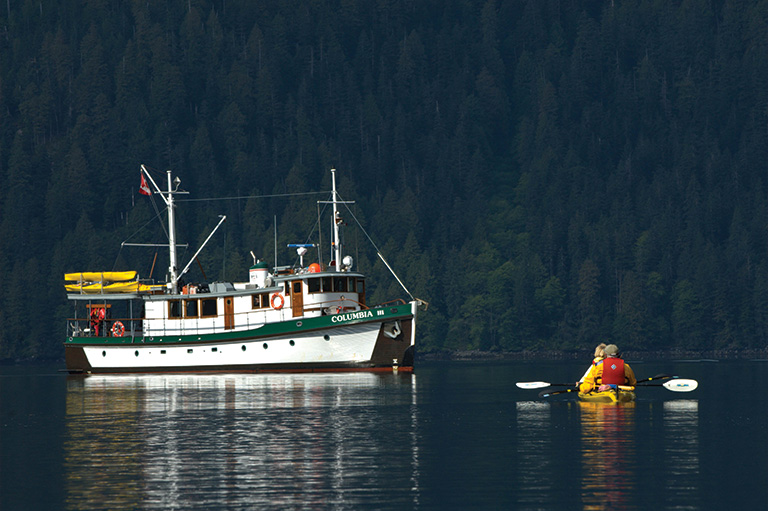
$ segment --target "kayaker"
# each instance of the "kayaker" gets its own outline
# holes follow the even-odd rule
[[[619,348],[613,344],[609,344],[604,349],[605,358],[592,366],[579,388],[581,393],[586,393],[590,392],[597,387],[599,392],[620,385],[636,386],[637,381],[633,371],[629,365],[620,356]]]
[[[577,385],[582,383],[592,369],[598,362],[602,361],[605,357],[604,348],[605,350],[606,345],[605,343],[601,343],[595,348],[593,361],[579,381],[578,380]]]

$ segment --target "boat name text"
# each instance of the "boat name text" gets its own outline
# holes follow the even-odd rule
[[[373,318],[373,313],[369,310],[364,311],[360,311],[352,313],[337,314],[331,317],[331,321],[335,323],[346,321],[362,319],[369,318]]]

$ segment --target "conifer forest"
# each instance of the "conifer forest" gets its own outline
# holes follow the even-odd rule
[[[64,272],[131,270],[163,280],[168,252],[121,245],[124,241],[167,243],[151,199],[138,193],[141,163],[162,180],[170,168],[190,195],[178,206],[179,241],[189,246],[178,255],[185,264],[224,214],[228,219],[201,254],[188,279],[248,281],[251,253],[271,264],[293,264],[297,255],[285,245],[305,242],[316,219],[318,194],[330,190],[330,168],[336,168],[342,198],[356,201],[353,212],[411,293],[430,304],[419,316],[417,346],[420,353],[472,350],[495,352],[588,350],[601,341],[618,343],[624,351],[768,349],[768,0],[753,0],[5,0],[0,9],[0,361],[62,359],[66,320],[72,313],[63,284]],[[345,241],[358,269],[368,274],[368,303],[406,295],[364,236],[348,229]]]

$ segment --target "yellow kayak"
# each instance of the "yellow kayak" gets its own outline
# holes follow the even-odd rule
[[[94,294],[135,293],[146,293],[160,289],[164,286],[153,286],[142,284],[136,281],[130,282],[119,282],[103,285],[100,283],[78,284],[66,284],[65,289],[71,293]]]
[[[578,392],[578,396],[582,401],[606,403],[620,403],[631,402],[635,400],[636,396],[634,392],[634,387],[626,386],[620,386],[618,390],[609,390],[601,392],[595,391],[587,393]]]
[[[114,282],[127,281],[136,279],[137,273],[136,271],[111,271],[109,272],[90,272],[66,273],[64,279],[65,281],[86,282]]]

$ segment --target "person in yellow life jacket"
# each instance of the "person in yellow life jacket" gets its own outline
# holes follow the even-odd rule
[[[621,385],[635,386],[637,382],[636,378],[632,369],[621,357],[617,346],[612,344],[604,347],[604,353],[606,358],[594,365],[590,370],[579,387],[580,392],[585,393],[590,392],[597,387]]]
[[[601,343],[595,348],[593,361],[579,381],[578,380],[577,385],[582,383],[596,364],[605,358],[604,348],[605,350],[606,345],[605,343]]]

